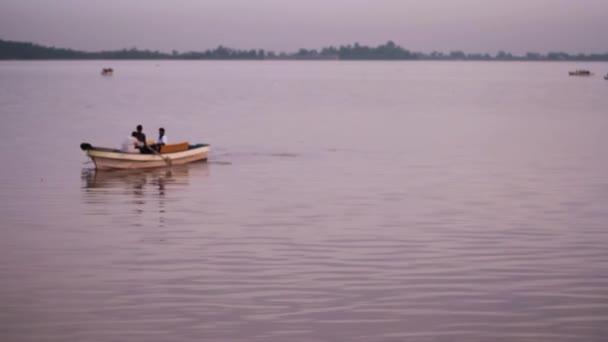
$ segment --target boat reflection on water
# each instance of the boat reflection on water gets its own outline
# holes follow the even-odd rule
[[[198,179],[209,176],[209,168],[207,163],[197,163],[186,165],[174,166],[170,168],[164,168],[144,170],[113,170],[109,171],[90,169],[83,169],[81,173],[83,198],[83,202],[87,205],[87,213],[92,216],[109,215],[127,220],[121,224],[140,226],[148,225],[154,222],[164,225],[166,215],[170,208],[178,208],[180,201],[188,197],[186,193],[190,186],[190,179]]]
[[[188,185],[190,169],[196,169],[197,176],[208,176],[208,169],[206,164],[202,164],[196,166],[182,165],[169,168],[129,170],[109,170],[83,169],[82,172],[83,188],[88,189],[142,189],[147,185],[158,186],[159,190],[163,190],[165,184]]]

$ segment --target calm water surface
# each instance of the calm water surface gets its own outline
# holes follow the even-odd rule
[[[608,82],[599,77],[608,71],[608,64],[408,62],[116,62],[0,62],[0,158],[0,341],[607,341],[608,335]],[[170,140],[212,143],[210,162],[143,172],[95,172],[78,146],[83,141],[116,148],[139,122],[150,137],[163,125]],[[567,77],[568,70],[590,68],[597,76],[588,78]],[[113,77],[101,77],[100,69],[112,66],[115,72]]]

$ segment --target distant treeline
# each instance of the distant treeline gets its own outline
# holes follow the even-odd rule
[[[358,44],[348,45],[336,47],[332,46],[316,50],[301,49],[296,52],[278,52],[261,50],[240,50],[220,46],[214,49],[198,52],[194,51],[184,52],[173,51],[169,53],[157,51],[141,50],[135,48],[112,51],[86,52],[63,48],[47,47],[31,43],[0,40],[0,60],[50,60],[118,59],[144,60],[149,59],[230,60],[447,60],[502,61],[608,61],[608,52],[603,54],[570,54],[563,52],[551,52],[544,54],[529,52],[524,55],[515,55],[505,51],[501,51],[494,55],[477,53],[472,54],[461,51],[423,53],[410,51],[401,47],[390,41],[376,47],[370,47]]]

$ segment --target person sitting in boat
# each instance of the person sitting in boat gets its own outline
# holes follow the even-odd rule
[[[137,132],[134,131],[124,142],[123,142],[121,151],[128,153],[134,153],[139,152],[139,142],[137,138]]]
[[[146,144],[146,136],[143,132],[143,127],[141,124],[136,126],[136,139],[144,145]]]
[[[138,147],[141,153],[144,154],[149,154],[153,153],[153,152],[150,147],[149,145],[148,147],[146,140],[146,136],[143,132],[143,127],[141,124],[136,127],[136,137],[138,141]]]
[[[165,129],[161,127],[160,129],[159,127],[159,136],[156,143],[151,146],[155,151],[160,152],[162,147],[168,143],[168,139],[166,135],[165,134]]]

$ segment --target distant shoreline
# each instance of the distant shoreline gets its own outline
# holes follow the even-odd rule
[[[206,59],[160,58],[156,59],[142,58],[77,58],[42,58],[4,59],[0,58],[0,63],[5,62],[48,62],[91,61],[144,61],[183,62],[193,61],[206,62],[243,62],[247,61],[254,62],[307,62],[321,62],[319,63],[332,62],[346,63],[353,62],[393,62],[397,63],[404,62],[461,62],[465,63],[470,62],[486,62],[490,63],[505,62],[511,63],[526,62],[536,62],[540,63],[545,62],[557,63],[576,62],[603,63],[608,62],[608,60],[527,60],[523,59],[513,60],[458,60],[447,59],[439,60],[429,59],[389,60],[385,59],[365,60],[359,60],[351,59],[347,60],[305,59],[282,59],[278,58],[272,59]]]
[[[166,59],[143,59],[133,58],[129,59],[95,58],[81,58],[83,59],[73,58],[64,59],[58,58],[51,58],[47,59],[39,58],[9,59],[4,59],[0,58],[0,63],[15,62],[96,62],[110,61],[125,62],[130,61],[187,62],[258,62],[262,63],[285,62],[291,62],[295,63],[304,62],[312,62],[327,63],[331,62],[338,63],[360,63],[393,62],[397,63],[434,62],[455,62],[470,63],[474,62],[497,63],[505,62],[506,63],[520,63],[524,62],[539,63],[561,63],[574,62],[597,63],[608,63],[608,60],[516,60],[451,60],[447,59],[443,60],[421,59],[411,60],[384,60],[380,59],[372,60],[334,60],[312,59],[266,59],[262,60],[254,59]]]
[[[564,62],[608,62],[608,52],[603,54],[570,54],[563,52],[550,52],[546,54],[529,52],[524,55],[515,55],[505,51],[501,51],[494,55],[478,53],[466,53],[462,51],[452,51],[448,53],[438,52],[424,53],[411,51],[403,48],[390,41],[376,47],[371,47],[355,44],[336,47],[332,46],[319,49],[300,49],[295,52],[278,52],[262,50],[240,50],[220,46],[214,49],[200,52],[195,51],[183,52],[173,51],[169,53],[147,50],[140,50],[136,48],[109,51],[89,52],[63,48],[48,47],[27,42],[0,40],[0,60],[7,61],[41,60],[45,61],[56,60],[62,61],[77,60],[249,60],[272,61],[401,61],[513,61]]]

